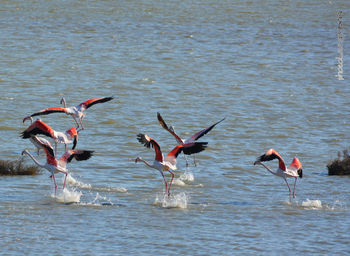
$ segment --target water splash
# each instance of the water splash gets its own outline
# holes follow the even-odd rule
[[[189,183],[194,181],[194,176],[192,172],[193,171],[187,170],[181,175],[180,175],[179,179],[185,183]]]
[[[301,203],[301,207],[305,208],[303,209],[318,210],[323,209],[323,208],[321,200],[312,200],[306,199],[306,201],[304,201]]]
[[[174,185],[181,186],[186,186],[186,183],[179,178],[176,178],[174,179],[172,184]]]
[[[192,172],[188,169],[186,169],[186,171],[182,174],[181,174],[179,178],[175,178],[173,182],[174,185],[181,186],[187,186],[189,185],[193,187],[203,187],[203,185],[202,184],[192,185],[190,184],[194,182],[194,176]]]
[[[91,184],[86,184],[82,182],[78,181],[71,176],[71,174],[68,174],[66,181],[68,185],[69,184],[71,186],[77,187],[85,189],[90,189],[92,188]]]
[[[105,196],[102,196],[98,193],[96,193],[96,195],[94,199],[90,202],[86,203],[81,203],[78,205],[91,206],[112,206],[114,205],[110,199]]]
[[[70,191],[67,187],[63,189],[61,193],[56,196],[56,202],[61,203],[79,203],[80,201],[81,196],[83,195],[82,192],[74,190],[75,189],[71,190]]]
[[[153,204],[156,205],[158,205],[164,208],[177,208],[186,209],[187,207],[188,201],[188,197],[184,192],[180,192],[182,193],[174,194],[174,193],[169,196],[168,196],[165,194],[157,194],[157,196]]]

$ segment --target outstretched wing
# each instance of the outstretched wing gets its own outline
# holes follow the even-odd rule
[[[29,116],[24,118],[23,121],[24,123],[25,121],[26,120],[31,117],[42,115],[47,115],[53,113],[67,113],[67,109],[63,107],[53,107],[51,108],[47,108],[39,111]]]
[[[54,153],[53,148],[50,143],[50,142],[43,138],[40,138],[36,136],[32,136],[31,138],[33,143],[41,147],[45,152],[47,156],[47,158],[53,158],[55,157]]]
[[[193,154],[198,153],[206,149],[208,142],[196,142],[192,143],[184,144],[183,154],[189,155]]]
[[[58,160],[69,163],[71,162],[73,158],[77,160],[78,161],[88,160],[93,154],[94,151],[86,150],[68,150],[67,152],[63,154],[63,156]]]
[[[42,121],[40,120],[36,120],[35,122],[31,124],[28,128],[21,133],[23,139],[30,138],[31,136],[39,134],[44,135],[49,137],[54,138],[54,130],[48,125]]]
[[[98,97],[100,98],[96,98],[90,99],[86,101],[79,104],[79,107],[83,109],[87,109],[96,104],[101,103],[107,102],[113,99],[115,97]]]
[[[275,159],[282,160],[283,160],[279,153],[275,150],[273,149],[269,149],[266,153],[257,158],[258,161],[270,161]]]
[[[279,161],[279,168],[283,170],[287,170],[286,169],[284,161],[281,156],[277,151],[273,149],[269,149],[266,153],[257,158],[257,161],[262,161],[260,162],[266,161],[270,161],[276,159],[280,160]]]
[[[145,147],[150,148],[151,144],[155,151],[155,160],[160,161],[158,162],[163,162],[163,155],[160,148],[159,144],[153,139],[148,136],[148,135],[139,133],[137,136],[138,141],[145,146]]]
[[[298,158],[296,157],[294,157],[288,169],[293,171],[297,173],[300,178],[302,178],[303,175],[302,170],[302,165]]]
[[[166,130],[173,135],[179,144],[183,144],[183,142],[181,138],[171,129],[169,128],[163,119],[159,112],[157,112],[157,118],[161,126]]]
[[[192,142],[198,140],[198,139],[206,134],[210,131],[218,124],[224,120],[226,119],[224,117],[223,119],[214,124],[209,127],[202,130],[196,133],[190,138],[185,142]]]

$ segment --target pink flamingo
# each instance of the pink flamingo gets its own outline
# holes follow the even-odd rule
[[[281,156],[277,151],[273,149],[269,149],[266,153],[260,156],[254,163],[254,165],[258,165],[257,164],[261,165],[266,168],[269,172],[275,175],[284,179],[288,187],[289,191],[289,197],[291,201],[291,190],[289,185],[287,181],[288,180],[286,179],[291,177],[295,178],[293,193],[293,198],[295,198],[295,190],[297,178],[302,178],[303,174],[302,170],[302,166],[298,158],[294,157],[289,167],[287,168]],[[278,159],[279,163],[279,168],[275,171],[272,170],[262,162],[274,160],[274,159]]]
[[[224,120],[225,118],[210,126],[197,132],[189,138],[187,139],[183,139],[177,134],[172,126],[168,127],[164,120],[158,111],[157,116],[158,120],[161,126],[171,134],[174,136],[178,144],[183,145],[184,145],[183,153],[186,155],[194,154],[187,148],[193,143],[206,134],[210,131],[218,124]],[[188,162],[186,157],[185,156],[186,162],[186,166],[188,166]],[[195,157],[194,155],[194,164],[196,167]]]
[[[138,134],[137,138],[139,142],[149,149],[151,144],[155,151],[155,159],[152,165],[138,156],[135,160],[135,164],[139,161],[144,162],[148,167],[156,169],[160,172],[164,180],[166,193],[170,196],[170,191],[171,185],[175,175],[173,171],[177,169],[176,164],[176,159],[179,154],[186,148],[189,153],[197,153],[203,151],[206,147],[207,142],[193,142],[188,145],[184,145],[182,144],[177,146],[173,149],[170,152],[164,159],[164,157],[159,145],[156,141],[145,134]],[[164,171],[168,171],[172,176],[171,180],[169,184],[169,188],[164,176]]]
[[[51,138],[55,141],[55,155],[57,152],[57,144],[60,143],[64,143],[65,145],[65,151],[67,151],[67,144],[72,143],[73,143],[72,149],[75,149],[78,139],[78,133],[75,127],[73,127],[65,132],[60,132],[56,131],[53,129],[48,125],[42,121],[38,119],[33,123],[25,130],[21,133],[23,139],[30,138],[35,135],[39,134],[47,136]]]
[[[83,112],[87,109],[96,104],[101,103],[107,102],[113,99],[113,97],[101,97],[99,98],[93,98],[79,104],[79,105],[71,107],[66,107],[66,102],[64,98],[61,99],[61,103],[64,103],[64,107],[53,107],[44,109],[24,118],[23,121],[24,122],[32,117],[41,115],[45,115],[53,113],[66,113],[67,115],[71,115],[75,121],[77,125],[77,129],[79,128],[84,131],[84,127],[82,123],[82,119],[87,115]]]
[[[33,160],[35,164],[42,168],[46,169],[51,173],[51,177],[53,178],[55,186],[55,197],[57,190],[57,185],[54,174],[59,172],[64,174],[65,176],[63,188],[64,189],[66,185],[66,180],[68,173],[66,168],[66,164],[71,162],[74,157],[77,161],[88,160],[92,155],[93,151],[83,150],[69,150],[62,155],[59,159],[56,159],[54,155],[53,148],[46,144],[42,144],[41,143],[36,136],[31,137],[39,144],[41,145],[46,154],[46,163],[44,164],[39,163],[30,152],[26,149],[22,151],[22,155],[26,154]]]

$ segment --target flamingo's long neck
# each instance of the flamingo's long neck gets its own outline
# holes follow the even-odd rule
[[[62,97],[61,101],[61,105],[63,103],[65,109],[66,107],[66,102],[64,97]]]
[[[269,168],[269,167],[264,164],[265,163],[260,162],[260,164],[264,167],[271,173],[274,175],[278,175],[277,171],[274,171]]]
[[[37,160],[38,159],[33,158],[35,157],[27,151],[24,152],[34,161],[35,165],[36,164],[40,167],[44,168],[44,165],[40,164]]]
[[[141,161],[149,167],[151,168],[155,168],[155,166],[150,164],[150,163],[145,160],[141,158],[139,160]]]

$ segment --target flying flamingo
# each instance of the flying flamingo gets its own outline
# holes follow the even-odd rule
[[[135,160],[135,164],[139,161],[144,162],[148,167],[156,169],[160,172],[164,180],[166,193],[170,196],[170,191],[171,185],[175,175],[174,175],[173,171],[177,169],[176,164],[176,159],[178,155],[184,150],[186,146],[186,149],[189,154],[197,153],[202,151],[206,148],[207,142],[196,142],[190,143],[191,145],[185,145],[181,144],[172,149],[168,155],[164,158],[159,145],[156,141],[145,134],[138,134],[137,137],[138,141],[149,149],[151,144],[155,151],[155,159],[152,165],[138,156]],[[169,186],[169,188],[164,176],[164,171],[168,171],[172,176]]]
[[[66,103],[64,98],[61,99],[61,103],[64,103],[64,107],[53,107],[44,109],[31,115],[24,118],[23,121],[24,122],[32,117],[41,115],[45,115],[53,113],[66,113],[67,115],[71,115],[75,121],[77,125],[77,129],[79,128],[84,131],[84,127],[82,123],[82,120],[85,116],[84,110],[85,110],[98,103],[102,103],[107,102],[113,99],[113,97],[101,97],[99,98],[94,98],[81,103],[79,105],[71,107],[66,107]]]
[[[73,145],[72,149],[75,149],[78,139],[78,133],[75,127],[73,127],[65,132],[58,132],[53,129],[48,125],[42,121],[38,119],[33,123],[25,130],[21,133],[23,139],[30,138],[35,135],[39,134],[47,136],[51,138],[55,141],[55,155],[57,152],[57,144],[60,143],[64,143],[65,145],[65,151],[67,151],[67,144],[73,143]]]
[[[298,158],[294,157],[289,167],[287,168],[281,156],[277,151],[273,149],[269,149],[266,153],[260,156],[254,163],[254,165],[258,164],[263,166],[264,167],[271,173],[284,179],[288,187],[289,191],[289,197],[291,201],[291,190],[286,178],[290,178],[291,177],[295,178],[294,186],[293,191],[293,198],[295,198],[295,189],[297,178],[302,178],[303,175],[302,170],[302,166]],[[274,160],[274,159],[278,159],[279,163],[279,168],[275,171],[272,170],[262,162]]]
[[[185,146],[183,152],[186,155],[193,154],[188,152],[187,147],[186,145],[190,145],[197,140],[206,134],[210,131],[218,124],[224,120],[226,118],[224,118],[216,123],[196,133],[191,137],[185,140],[186,139],[179,138],[181,137],[177,134],[172,126],[170,126],[169,128],[158,111],[157,116],[158,120],[161,126],[170,133],[174,136],[178,144],[183,145]],[[186,157],[185,155],[186,162],[186,166],[188,166],[188,162]],[[194,164],[196,167],[195,157],[194,155]]]
[[[56,159],[54,155],[53,148],[46,144],[42,144],[42,148],[43,148],[46,154],[46,160],[47,160],[45,164],[40,164],[28,150],[23,150],[21,155],[27,154],[34,162],[36,164],[40,167],[47,169],[51,173],[51,177],[53,178],[55,186],[55,197],[57,190],[57,185],[54,174],[60,172],[64,174],[65,176],[63,188],[64,189],[66,185],[66,180],[68,173],[66,168],[66,164],[71,162],[74,157],[77,161],[88,160],[92,155],[93,151],[83,150],[69,150],[62,155],[59,159]],[[40,142],[36,136],[32,136],[35,141],[40,144]]]

